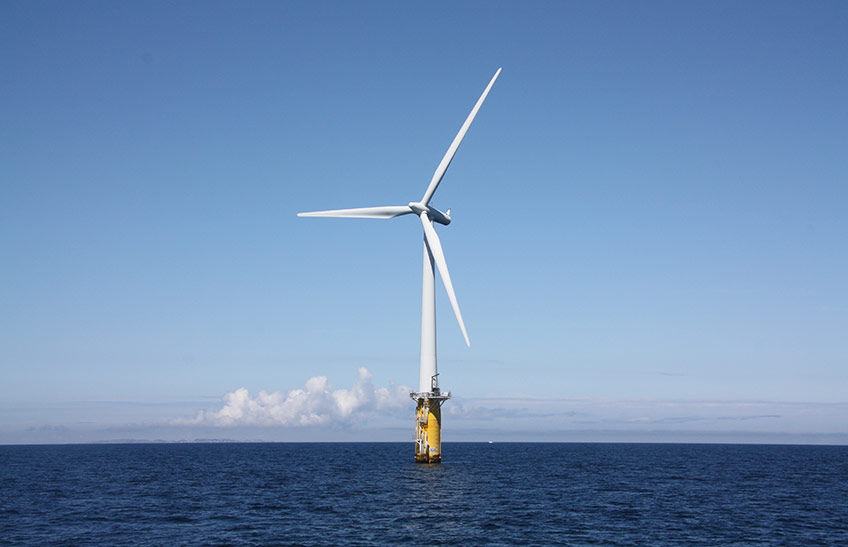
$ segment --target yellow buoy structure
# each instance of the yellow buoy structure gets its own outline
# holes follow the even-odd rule
[[[434,223],[447,226],[451,223],[450,208],[443,212],[430,205],[431,200],[476,115],[500,73],[499,67],[467,117],[438,166],[421,200],[403,205],[331,210],[297,213],[302,217],[379,218],[386,219],[409,214],[418,216],[424,232],[423,253],[421,347],[418,390],[409,394],[416,403],[415,426],[415,461],[423,463],[440,463],[442,458],[441,444],[442,404],[450,398],[450,392],[442,392],[439,387],[436,355],[435,272],[437,268],[466,344],[470,347],[470,343],[449,273],[441,243],[434,227]]]

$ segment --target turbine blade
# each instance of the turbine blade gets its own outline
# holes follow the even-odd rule
[[[434,259],[454,312],[467,345],[470,347],[470,343],[460,311],[457,299],[452,284],[439,238],[431,222],[427,216],[426,212],[422,212],[420,216],[425,235],[426,240]]]
[[[440,183],[454,156],[464,137],[482,104],[486,98],[495,81],[501,72],[501,68],[499,68],[480,97],[463,124],[437,168],[425,193],[421,201],[426,207]]]
[[[333,210],[309,212],[301,212],[296,215],[300,217],[335,217],[358,218],[393,218],[402,215],[413,213],[409,206],[404,205],[402,206],[386,206],[359,208]]]

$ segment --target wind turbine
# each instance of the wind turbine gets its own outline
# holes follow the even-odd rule
[[[435,297],[435,278],[434,265],[438,270],[466,344],[470,347],[470,341],[461,314],[440,241],[433,224],[450,225],[450,208],[444,213],[429,204],[469,128],[501,71],[500,67],[496,72],[469,114],[438,166],[422,198],[418,201],[404,205],[371,207],[298,213],[302,217],[380,218],[385,219],[411,214],[418,215],[424,232],[423,255],[422,304],[420,363],[418,391],[409,394],[417,403],[415,457],[416,461],[427,463],[439,463],[441,459],[441,406],[450,396],[450,392],[441,392],[439,388],[436,353]]]

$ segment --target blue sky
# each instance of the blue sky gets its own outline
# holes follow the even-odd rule
[[[438,228],[472,344],[466,348],[442,290],[437,297],[441,384],[454,393],[444,439],[564,440],[703,440],[848,442],[848,214],[848,7],[839,2],[455,3],[402,6],[391,3],[25,3],[0,5],[0,377],[0,442],[86,441],[119,438],[258,438],[270,440],[408,440],[412,433],[412,401],[378,404],[382,395],[416,384],[420,317],[420,225],[410,216],[389,221],[298,219],[297,211],[404,203],[419,199],[455,133],[497,67],[504,68],[432,202],[452,210],[453,224]],[[239,388],[282,395],[266,409],[291,404],[290,389],[314,395],[323,423],[308,425],[258,415],[225,425],[220,418]],[[353,410],[333,405],[350,393],[370,393]],[[329,382],[310,392],[307,382],[323,375]]]

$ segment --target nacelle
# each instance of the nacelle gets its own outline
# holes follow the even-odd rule
[[[413,212],[419,215],[423,212],[427,213],[428,218],[434,222],[444,225],[449,225],[451,221],[450,214],[449,215],[450,209],[446,214],[430,206],[427,206],[420,202],[410,202],[408,205]]]
[[[449,225],[451,221],[449,214],[449,210],[446,214],[432,207],[429,207],[428,215],[431,220],[440,224],[445,225]]]

